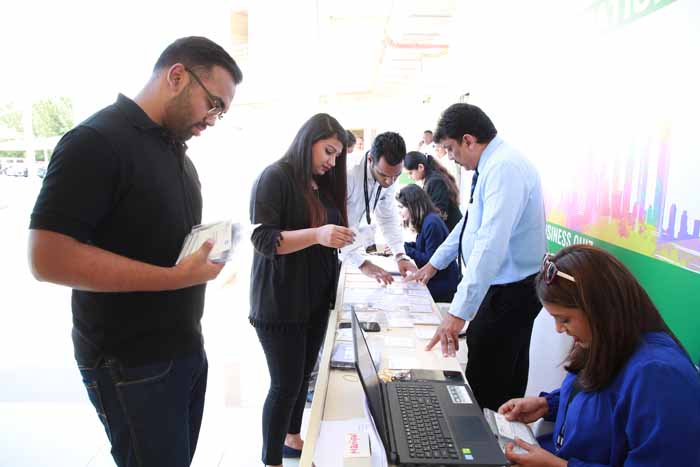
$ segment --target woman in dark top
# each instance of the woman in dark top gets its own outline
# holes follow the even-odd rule
[[[250,301],[251,305],[249,320],[255,329],[266,356],[271,381],[263,412],[263,440],[262,461],[269,466],[281,466],[283,457],[299,457],[303,443],[299,434],[308,385],[308,380],[324,336],[330,307],[335,295],[338,271],[337,249],[352,243],[354,234],[347,227],[346,194],[346,132],[332,116],[318,113],[303,125],[284,156],[264,170],[254,185],[250,209],[251,223],[260,225],[253,231],[252,240],[255,250],[251,275]]]
[[[450,232],[462,217],[459,207],[459,190],[454,177],[438,162],[431,156],[427,156],[417,151],[412,151],[407,154],[404,160],[404,166],[407,170],[411,179],[417,182],[422,182],[423,188],[427,193],[435,206],[439,209],[440,215],[445,222]]]
[[[437,249],[444,241],[449,233],[445,224],[439,215],[438,210],[433,204],[425,191],[416,185],[412,184],[403,187],[397,196],[400,214],[404,221],[404,226],[412,229],[417,233],[416,242],[405,242],[405,248],[406,254],[413,259],[419,268],[426,264]],[[448,267],[438,272],[427,286],[435,302],[451,302],[461,278],[458,263],[454,260]]]

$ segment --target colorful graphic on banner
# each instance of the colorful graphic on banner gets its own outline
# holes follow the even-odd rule
[[[656,135],[645,135],[646,140],[632,145],[622,158],[614,158],[610,164],[603,160],[607,155],[598,156],[591,154],[575,170],[579,183],[568,190],[559,189],[556,195],[548,190],[546,203],[548,210],[547,217],[549,221],[587,235],[700,273],[700,219],[692,218],[682,200],[676,201],[669,198],[669,178],[672,155],[671,146],[671,128],[659,128]],[[582,243],[582,240],[571,239],[571,243]]]
[[[635,21],[615,21],[620,27],[605,31],[584,27],[577,36],[579,48],[574,51],[562,77],[572,91],[565,102],[568,127],[561,133],[549,137],[557,144],[550,145],[542,161],[542,173],[546,195],[547,219],[551,224],[548,233],[555,236],[556,225],[700,274],[700,196],[696,185],[700,171],[700,139],[697,135],[697,110],[700,106],[697,84],[700,80],[700,68],[689,64],[689,58],[698,54],[700,30],[687,26],[683,18],[698,17],[700,9],[694,2],[663,1],[650,6],[634,1],[634,8],[645,7],[634,16]],[[625,3],[616,1],[596,2],[596,8],[616,4],[625,12]]]

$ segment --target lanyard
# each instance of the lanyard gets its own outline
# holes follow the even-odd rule
[[[576,380],[573,385],[565,406],[564,409],[564,415],[560,429],[556,439],[556,445],[557,451],[562,447],[564,440],[565,425],[569,407],[571,402],[575,396],[579,393],[581,389],[578,383],[578,380]]]
[[[368,162],[368,157],[369,151],[365,154],[364,167],[364,187],[365,209],[365,213],[368,226],[371,224],[370,210],[369,208],[370,202],[368,188],[367,166]],[[375,198],[372,213],[376,208],[378,202],[381,190],[381,184],[378,188]]]
[[[468,218],[469,211],[467,210],[464,215],[461,229],[459,238],[458,251],[458,257],[460,268],[461,268],[463,264],[466,265],[466,262],[463,256],[462,247],[462,241],[466,225]],[[479,173],[477,168],[474,173],[472,178],[470,196],[469,205],[471,206],[473,203],[473,197]]]

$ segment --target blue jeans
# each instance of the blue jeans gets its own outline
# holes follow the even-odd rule
[[[183,358],[137,367],[125,367],[114,359],[101,359],[94,368],[79,367],[88,395],[104,427],[112,446],[111,453],[118,467],[151,467],[156,466],[185,467],[190,465],[195,451],[202,419],[208,368],[206,353],[202,350]]]

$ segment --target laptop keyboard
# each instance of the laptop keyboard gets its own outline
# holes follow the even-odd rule
[[[457,451],[446,424],[444,416],[437,397],[432,386],[413,383],[403,383],[395,385],[397,392],[407,442],[411,458],[424,459],[458,459]]]

